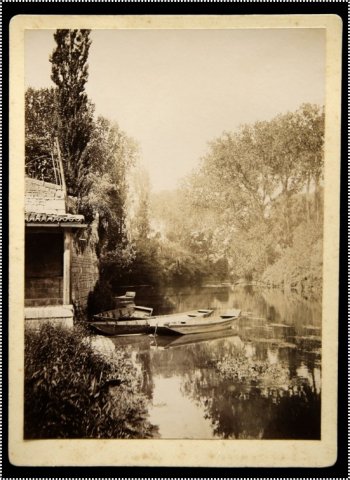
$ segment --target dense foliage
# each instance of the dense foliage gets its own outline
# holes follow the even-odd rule
[[[115,350],[105,356],[94,347],[92,339],[79,326],[71,330],[44,323],[38,331],[30,329],[26,330],[25,337],[24,434],[25,439],[42,438],[146,438],[151,435],[151,426],[147,420],[147,412],[145,399],[139,392],[139,378],[130,360],[123,351]]]
[[[202,159],[200,167],[185,181],[183,188],[172,194],[163,193],[153,198],[153,210],[158,222],[157,227],[167,241],[177,242],[193,254],[200,256],[214,277],[223,279],[225,275],[231,279],[264,280],[267,284],[304,291],[312,284],[320,288],[322,273],[322,232],[323,218],[322,198],[324,119],[323,109],[306,103],[295,112],[277,116],[272,120],[244,126],[234,133],[226,133],[209,144],[208,154]]]
[[[90,140],[84,152],[84,162],[89,166],[86,174],[82,177],[78,196],[78,210],[84,214],[87,221],[92,221],[98,214],[98,233],[99,237],[98,254],[110,252],[121,246],[126,239],[126,201],[128,189],[127,180],[130,169],[135,166],[137,154],[137,147],[134,141],[121,130],[118,124],[114,123],[103,117],[98,117],[93,125]]]
[[[25,160],[26,174],[31,177],[50,182],[55,182],[55,174],[52,156],[55,136],[57,133],[57,105],[56,90],[53,88],[48,88],[36,90],[32,88],[28,88],[25,94]]]

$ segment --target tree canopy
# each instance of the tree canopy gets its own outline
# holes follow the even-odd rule
[[[25,93],[25,161],[26,173],[28,176],[51,182],[54,181],[54,177],[52,157],[54,139],[57,132],[57,115],[56,92],[54,88],[45,88],[37,90],[30,88]]]
[[[197,170],[185,179],[183,188],[176,194],[163,194],[154,198],[154,212],[161,223],[161,229],[166,238],[177,241],[194,253],[206,258],[212,272],[214,262],[228,262],[228,271],[232,278],[260,279],[265,272],[272,272],[271,265],[281,265],[279,274],[273,273],[274,280],[283,276],[282,271],[292,271],[285,263],[297,258],[293,249],[300,249],[303,243],[310,257],[312,249],[322,240],[322,191],[324,128],[324,109],[316,105],[304,104],[294,112],[283,113],[268,121],[260,121],[250,125],[244,125],[235,132],[226,132],[209,143],[208,153],[203,157]],[[311,229],[314,233],[311,243],[308,238]]]

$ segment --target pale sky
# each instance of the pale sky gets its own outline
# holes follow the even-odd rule
[[[89,78],[86,88],[88,95],[96,107],[96,113],[117,122],[124,131],[139,143],[141,150],[141,160],[148,170],[154,191],[174,188],[179,180],[198,165],[199,160],[208,150],[207,142],[219,136],[222,132],[235,130],[241,124],[270,119],[277,114],[295,110],[304,102],[324,105],[325,75],[325,29],[295,29],[225,30],[96,30],[91,33],[92,43],[89,56]],[[37,88],[51,86],[49,56],[55,46],[52,30],[32,30],[25,33],[25,85]]]

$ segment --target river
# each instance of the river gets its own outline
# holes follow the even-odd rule
[[[308,301],[296,295],[286,295],[279,291],[265,290],[248,286],[211,285],[206,287],[152,289],[148,288],[136,288],[137,304],[153,307],[156,314],[172,313],[201,308],[214,308],[216,316],[228,309],[238,308],[251,314],[240,318],[231,330],[216,334],[178,337],[150,336],[116,337],[112,339],[116,347],[123,346],[129,351],[142,379],[142,390],[148,400],[149,419],[155,427],[155,437],[166,439],[320,439],[321,381],[321,303]],[[236,356],[238,351],[243,355],[243,366],[258,364],[268,366],[269,374],[254,380],[244,378],[227,378],[217,368]]]

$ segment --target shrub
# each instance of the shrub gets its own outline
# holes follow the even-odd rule
[[[37,330],[28,329],[25,334],[25,388],[24,411],[24,435],[25,439],[44,438],[145,438],[151,435],[151,426],[146,419],[147,414],[145,397],[137,392],[139,381],[132,363],[123,351],[115,351],[107,358],[92,348],[91,339],[82,328],[77,326],[71,330],[45,323]]]
[[[263,276],[263,281],[272,286],[281,287],[285,289],[293,289],[303,294],[314,294],[316,297],[322,290],[323,243],[322,236],[322,229],[320,225],[315,223],[302,223],[294,230],[293,241],[292,245],[283,251],[280,258],[266,269]]]
[[[289,372],[284,366],[277,364],[271,364],[266,360],[260,360],[247,357],[245,349],[237,348],[233,356],[224,358],[221,362],[217,362],[216,367],[222,377],[228,379],[241,383],[252,384],[258,384],[261,386],[276,388],[282,388],[287,389],[290,383],[289,376]]]

